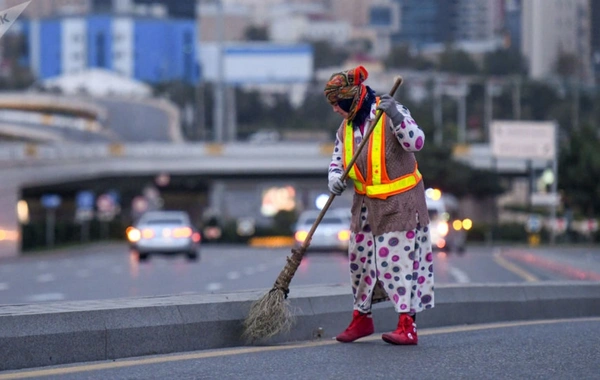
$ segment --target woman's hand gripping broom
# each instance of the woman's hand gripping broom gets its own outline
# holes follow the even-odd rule
[[[336,194],[331,193],[328,199],[300,247],[291,249],[292,255],[287,257],[287,262],[274,284],[272,289],[252,304],[249,313],[244,323],[243,337],[248,341],[255,341],[269,338],[283,332],[289,331],[293,323],[293,314],[289,307],[289,302],[287,298],[289,291],[289,285],[309,245],[315,231],[334,199]],[[356,151],[342,175],[341,180],[346,180],[349,172],[363,148],[365,146],[383,113],[382,109],[378,111],[375,119],[370,125]],[[403,81],[402,77],[398,76],[389,94],[393,97],[396,91]]]

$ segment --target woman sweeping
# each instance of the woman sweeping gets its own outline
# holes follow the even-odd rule
[[[328,174],[329,190],[336,195],[341,195],[348,185],[340,178],[378,110],[385,111],[385,117],[381,117],[372,134],[367,146],[362,150],[348,175],[354,187],[349,254],[351,280],[354,302],[352,321],[346,330],[335,338],[341,342],[352,342],[375,332],[371,313],[375,285],[381,283],[399,316],[397,330],[382,335],[382,339],[388,343],[402,345],[416,345],[418,341],[416,325],[416,314],[434,306],[433,257],[428,227],[429,221],[423,182],[414,153],[424,147],[425,136],[412,117],[408,109],[398,103],[389,95],[377,96],[372,89],[364,83],[368,76],[367,70],[361,65],[353,69],[332,74],[325,87],[325,95],[333,110],[344,119],[337,131],[334,151]]]

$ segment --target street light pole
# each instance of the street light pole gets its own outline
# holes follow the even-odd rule
[[[457,117],[458,127],[458,140],[457,138],[459,144],[465,144],[466,142],[466,92],[461,94],[458,98],[458,113]]]
[[[493,115],[492,85],[489,78],[485,80],[484,103],[484,112],[485,134],[485,140],[489,142],[490,138],[490,132],[491,122]]]
[[[442,91],[440,83],[438,79],[435,79],[434,86],[434,119],[435,129],[434,138],[434,142],[437,147],[441,146],[443,142],[443,124]]]
[[[222,0],[216,0],[217,12],[217,18],[216,22],[217,26],[218,51],[217,64],[217,76],[215,84],[214,122],[214,136],[215,142],[220,143],[224,142],[224,66],[223,48],[224,34],[224,13]]]
[[[513,118],[516,120],[521,120],[521,79],[516,76],[513,82],[512,95]]]

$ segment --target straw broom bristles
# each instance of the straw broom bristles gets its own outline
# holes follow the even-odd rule
[[[267,339],[281,333],[289,331],[294,322],[294,317],[287,299],[289,291],[289,285],[294,274],[299,266],[306,248],[302,246],[297,249],[292,249],[292,256],[287,258],[287,262],[277,279],[272,289],[252,304],[248,316],[244,322],[244,327],[243,338],[250,342],[262,339]]]

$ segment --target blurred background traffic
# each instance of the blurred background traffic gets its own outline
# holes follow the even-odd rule
[[[426,146],[417,156],[426,187],[438,250],[465,253],[470,245],[595,243],[599,242],[600,177],[600,2],[589,0],[35,0],[3,0],[0,46],[0,205],[0,257],[13,257],[94,242],[118,242],[124,249],[135,245],[130,233],[142,215],[149,211],[185,211],[190,222],[185,235],[201,246],[220,243],[268,247],[290,247],[302,241],[301,214],[321,209],[327,199],[327,169],[339,120],[323,97],[323,85],[333,72],[363,64],[369,72],[368,84],[380,94],[387,92],[398,74],[405,79],[395,98],[408,107],[427,137]],[[352,193],[348,190],[334,201],[332,217],[348,209]],[[344,249],[348,231],[339,226],[334,249]]]

